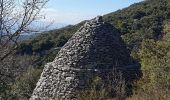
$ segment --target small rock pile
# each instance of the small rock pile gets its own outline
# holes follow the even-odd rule
[[[57,98],[59,98],[62,100],[74,100],[77,93],[79,91],[87,87],[87,81],[93,79],[97,73],[104,71],[107,73],[108,70],[105,71],[105,69],[111,69],[118,63],[126,66],[126,62],[122,60],[121,55],[126,53],[124,49],[126,49],[122,41],[121,40],[119,32],[110,24],[103,21],[101,16],[100,16],[93,19],[91,20],[86,22],[68,41],[61,49],[58,53],[54,61],[45,65],[45,67],[37,84],[30,99],[31,100],[38,100],[36,99],[45,100],[53,100]]]

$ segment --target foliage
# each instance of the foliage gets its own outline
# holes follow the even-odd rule
[[[164,20],[169,18],[170,16],[170,12],[168,9],[170,8],[169,1],[170,0],[148,0],[140,3],[134,4],[129,7],[122,10],[119,10],[113,13],[108,14],[104,16],[104,19],[108,22],[112,23],[113,25],[119,29],[122,34],[122,37],[127,44],[131,50],[135,47],[136,47],[137,45],[138,49],[143,39],[152,39],[157,40],[162,36],[163,32],[162,31],[163,27],[163,22]]]
[[[110,72],[112,73],[107,73],[107,75],[103,77],[96,76],[92,82],[91,81],[87,84],[89,85],[88,88],[87,88],[82,91],[80,91],[76,97],[79,100],[103,100],[115,98],[113,99],[118,100],[124,100],[126,96],[126,95],[125,91],[126,92],[125,88],[126,90],[126,86],[125,79],[123,77],[121,72],[117,70],[113,70],[113,71]]]
[[[157,98],[158,96],[158,100],[162,99],[165,100],[169,98],[170,88],[170,40],[170,34],[169,29],[170,24],[168,23],[166,23],[165,28],[164,27],[166,34],[162,40],[158,41],[150,40],[146,40],[142,42],[142,46],[139,53],[141,60],[142,69],[143,73],[143,78],[139,81],[138,85],[139,89],[137,92],[141,94],[140,96],[146,99],[154,99],[156,95]],[[149,96],[153,94],[156,94],[152,96]]]
[[[104,86],[104,85],[101,78],[100,77],[96,77],[96,80],[95,78],[91,84],[90,83],[90,88],[83,91],[77,95],[77,99],[80,100],[88,100],[86,99],[91,100],[97,100],[108,99],[109,98],[108,93],[108,92]]]
[[[16,55],[12,56],[8,56],[7,59],[6,58],[3,62],[5,63],[0,63],[0,69],[1,67],[0,72],[0,97],[2,97],[4,99],[9,96],[6,96],[9,94],[10,86],[15,82],[15,78],[20,76],[23,73],[27,71],[29,67],[33,67],[32,62],[33,64],[33,61],[35,58],[31,56],[25,55],[19,56],[21,55]]]
[[[30,69],[26,72],[21,75],[22,76],[17,77],[15,82],[11,87],[11,92],[10,90],[12,97],[11,95],[11,99],[18,99],[16,100],[20,99],[24,99],[22,98],[26,99],[29,99],[33,91],[33,89],[34,89],[39,78],[40,74],[42,71],[43,70],[37,69],[31,69],[33,68]]]

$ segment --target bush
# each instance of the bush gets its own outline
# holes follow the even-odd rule
[[[97,76],[89,83],[88,84],[88,88],[85,89],[78,94],[77,97],[78,100],[103,100],[112,99],[114,98],[116,100],[125,100],[126,96],[126,86],[125,79],[123,77],[121,72],[117,70],[114,70],[110,72],[104,77],[101,77]]]
[[[34,89],[39,78],[40,74],[42,71],[43,70],[37,69],[31,69],[33,68],[29,69],[26,73],[22,73],[24,74],[22,75],[18,77],[17,77],[16,81],[11,87],[11,93],[12,97],[10,98],[14,99],[18,99],[17,100],[21,99],[22,100],[24,97],[24,100],[27,99],[29,99],[33,91],[33,89]]]
[[[143,73],[143,77],[142,78],[138,83],[137,97],[141,99],[139,100],[143,100],[141,98],[148,100],[153,100],[151,99],[158,100],[168,100],[170,97],[170,61],[169,63],[170,55],[170,40],[169,42],[170,37],[168,38],[169,33],[168,33],[164,36],[167,37],[162,40],[158,41],[151,40],[147,40],[143,41],[142,46],[142,47],[139,54],[141,59],[141,63],[142,67],[141,68]],[[154,98],[156,97],[157,99]]]

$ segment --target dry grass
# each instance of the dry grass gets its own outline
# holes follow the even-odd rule
[[[92,83],[89,84],[89,88],[82,91],[77,95],[77,99],[80,100],[125,100],[125,81],[122,77],[122,75],[119,71],[115,70],[113,70],[111,74],[108,74],[107,78],[104,79],[100,77],[96,77],[92,82]]]

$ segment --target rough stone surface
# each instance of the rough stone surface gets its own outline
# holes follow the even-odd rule
[[[57,55],[54,61],[45,65],[45,67],[37,84],[30,99],[31,100],[38,100],[36,99],[45,100],[55,100],[53,99],[59,98],[62,100],[74,100],[76,95],[78,91],[86,87],[86,84],[88,80],[92,80],[97,73],[104,71],[107,73],[108,70],[104,70],[106,69],[110,69],[118,63],[121,64],[126,65],[126,60],[125,62],[121,59],[127,59],[125,58],[119,58],[121,54],[125,53],[127,53],[122,50],[126,48],[121,40],[119,33],[111,24],[104,22],[103,23],[102,17],[99,16],[94,19],[91,20],[86,22],[72,37],[61,49]]]

